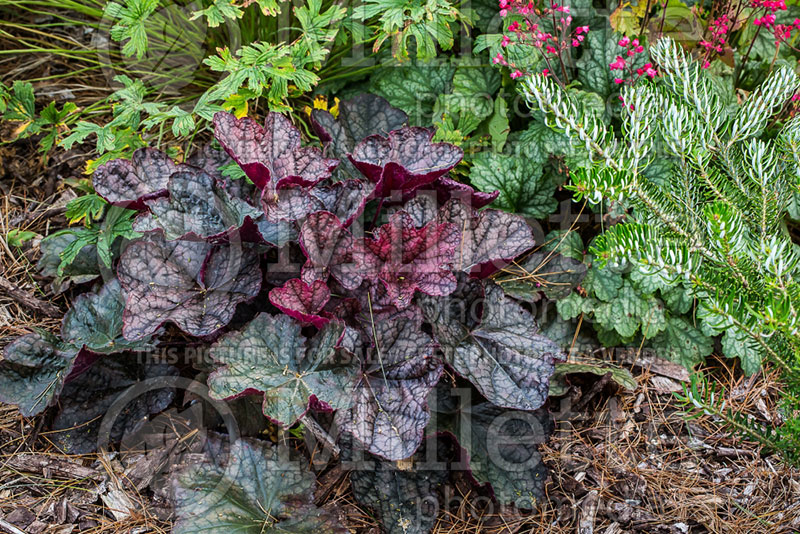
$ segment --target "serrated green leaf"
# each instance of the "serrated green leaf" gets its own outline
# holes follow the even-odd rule
[[[588,293],[605,302],[610,302],[615,298],[623,284],[623,278],[621,274],[608,265],[604,267],[600,267],[596,264],[592,264],[582,284]]]
[[[735,327],[730,327],[723,335],[721,341],[723,354],[729,358],[739,357],[742,369],[748,376],[752,375],[760,370],[764,354],[763,347],[755,340],[744,332]]]
[[[393,65],[378,70],[370,77],[370,91],[386,99],[391,105],[404,111],[409,117],[409,125],[428,126],[432,121],[434,105],[439,95],[449,93],[456,68],[449,63],[431,64],[416,62],[408,65]]]
[[[173,530],[176,534],[230,534],[234,532],[242,534],[347,534],[348,530],[341,526],[335,518],[312,504],[315,476],[305,467],[306,461],[291,461],[289,450],[253,441],[238,440],[231,445],[227,465],[223,467],[210,461],[189,467],[177,475],[174,495],[176,520]]]
[[[713,351],[713,339],[707,336],[682,317],[669,317],[665,330],[652,340],[651,346],[658,351],[658,355],[685,366],[690,369],[704,360]]]
[[[332,363],[336,345],[343,332],[343,326],[329,322],[307,348],[299,323],[286,315],[272,316],[263,312],[247,325],[244,330],[226,335],[211,348],[212,358],[221,365],[209,378],[210,393],[214,398],[225,399],[238,396],[247,391],[252,390],[264,393],[263,411],[266,416],[287,428],[299,420],[307,410],[310,397],[314,396],[334,409],[346,409],[352,400],[352,390],[357,378],[357,369]]]
[[[544,218],[555,210],[557,203],[554,197],[555,184],[550,176],[542,174],[541,161],[523,156],[511,156],[489,152],[482,152],[474,158],[470,176],[471,183],[479,190],[486,192],[500,191],[500,196],[493,202],[493,207],[514,213],[537,218]]]

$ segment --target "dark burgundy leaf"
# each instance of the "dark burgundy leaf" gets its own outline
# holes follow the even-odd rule
[[[505,274],[495,279],[507,294],[524,301],[535,302],[539,300],[541,294],[552,300],[557,300],[568,296],[581,282],[585,276],[587,268],[584,263],[554,252],[537,252],[530,255],[522,262],[508,267],[504,270]]]
[[[82,374],[64,386],[59,404],[59,410],[54,420],[52,438],[69,454],[87,454],[96,450],[101,426],[105,416],[113,417],[109,428],[110,434],[101,438],[110,438],[112,442],[120,441],[127,432],[134,432],[146,422],[149,415],[159,413],[168,407],[174,398],[175,388],[168,387],[149,389],[129,398],[129,402],[124,402],[122,395],[132,386],[145,380],[178,375],[177,369],[167,364],[149,363],[141,366],[132,353],[102,357]],[[117,401],[121,402],[113,413],[108,411]]]
[[[378,96],[362,92],[351,99],[339,103],[339,115],[337,120],[327,110],[313,110],[311,115],[312,125],[322,141],[326,144],[326,154],[338,158],[342,163],[335,173],[340,178],[360,178],[360,174],[347,158],[347,154],[351,153],[357,144],[371,134],[385,135],[403,126],[409,119],[404,112],[391,106],[386,100]]]
[[[390,460],[398,460],[410,457],[420,445],[430,415],[427,405],[427,395],[438,381],[444,367],[434,356],[434,341],[422,331],[422,320],[418,311],[411,309],[390,319],[373,322],[367,327],[373,343],[365,355],[360,379],[356,388],[353,408],[348,411],[341,411],[336,415],[345,432],[351,434],[360,445],[370,452]]]
[[[96,192],[108,201],[112,203],[133,209],[140,207],[142,200],[159,196],[165,195],[170,176],[182,168],[164,153],[151,148],[142,148],[135,151],[131,159],[119,159],[113,160],[97,168],[93,176],[93,184]]]
[[[184,331],[194,336],[205,336],[217,331],[232,319],[237,304],[255,297],[259,291],[262,278],[257,254],[249,247],[214,246],[204,242],[180,241],[169,242],[157,235],[150,239],[134,242],[123,252],[118,269],[118,276],[128,295],[124,315],[123,333],[126,339],[135,340],[151,335],[166,321],[171,321]]]
[[[264,393],[263,412],[270,420],[289,428],[307,412],[312,395],[332,409],[348,408],[352,401],[352,388],[357,377],[355,367],[335,364],[334,349],[344,333],[343,325],[328,323],[307,347],[299,324],[286,315],[272,316],[262,312],[244,330],[227,334],[212,347],[211,355],[215,362],[223,365],[209,377],[209,386],[212,397],[219,399],[228,399],[252,392]]]
[[[458,289],[448,297],[419,296],[417,300],[449,363],[457,373],[470,380],[489,401],[501,407],[528,410],[538,409],[547,398],[549,380],[554,371],[555,360],[564,358],[558,346],[540,333],[533,316],[519,305],[505,296],[501,288],[490,282],[485,287],[485,298],[480,299],[478,283],[462,280]]]
[[[491,193],[480,192],[468,185],[454,180],[446,176],[442,176],[432,184],[437,194],[437,198],[440,205],[444,205],[448,201],[452,199],[457,199],[476,210],[485,207],[494,201],[499,195],[501,191],[495,191]]]
[[[459,228],[451,224],[437,224],[433,222],[421,228],[416,228],[411,217],[406,212],[399,212],[392,216],[387,224],[377,230],[373,239],[363,239],[356,242],[354,255],[356,263],[363,266],[365,277],[369,279],[380,279],[386,287],[389,296],[400,310],[408,306],[417,290],[427,294],[440,296],[447,295],[456,288],[456,280],[451,271],[453,257],[459,246]]]
[[[321,204],[321,210],[327,211],[336,215],[345,227],[350,226],[354,219],[362,213],[367,199],[373,191],[371,187],[358,180],[347,180],[329,184],[318,184],[309,191]]]
[[[299,236],[296,224],[294,222],[285,220],[271,221],[267,220],[263,215],[254,221],[254,223],[259,234],[262,240],[277,247],[282,247],[288,243],[297,241]]]
[[[227,153],[241,166],[245,173],[258,188],[264,189],[270,181],[276,186],[291,183],[310,185],[329,177],[338,164],[338,160],[324,158],[319,150],[311,147],[301,147],[301,136],[299,130],[293,126],[289,119],[279,113],[268,113],[264,128],[249,118],[237,119],[229,113],[219,112],[214,117],[215,137]]]
[[[104,285],[98,294],[89,293],[78,296],[69,312],[65,315],[62,326],[62,340],[79,348],[83,347],[95,353],[106,354],[127,351],[145,351],[154,348],[155,343],[149,336],[136,341],[129,341],[122,336],[125,299],[118,279],[113,279]]]
[[[318,211],[327,211],[337,216],[344,226],[349,226],[355,218],[362,212],[371,189],[367,188],[364,183],[356,180],[348,180],[327,185],[317,185],[311,188],[296,184],[285,185],[276,189],[269,185],[264,191],[261,200],[266,217],[269,221],[277,221],[282,220],[295,221],[305,218],[308,214]]]
[[[452,200],[442,207],[439,213],[439,223],[453,223],[461,232],[461,242],[453,261],[454,269],[470,273],[474,276],[484,277],[492,273],[535,245],[531,229],[522,217],[497,210],[488,209],[477,212],[458,201]]]
[[[354,262],[354,238],[348,229],[344,227],[336,216],[328,212],[323,211],[310,214],[300,229],[300,243],[307,258],[302,277],[308,284],[316,280],[326,281],[330,274],[345,288],[351,290],[357,288],[361,284],[363,267]]]
[[[243,226],[247,217],[254,219],[260,215],[259,211],[242,199],[231,196],[214,178],[202,171],[192,168],[172,174],[168,184],[169,196],[144,201],[151,213],[140,215],[135,222],[134,228],[138,231],[162,230],[169,241],[186,237],[197,237],[203,239],[220,238]]]
[[[222,150],[213,147],[212,144],[206,144],[199,150],[195,151],[192,155],[187,158],[186,163],[194,167],[201,169],[205,172],[221,182],[225,182],[225,178],[219,169],[232,161],[229,156]],[[236,182],[244,182],[244,180],[236,180]]]
[[[286,282],[283,287],[275,288],[270,291],[269,296],[270,302],[283,312],[297,320],[307,324],[312,324],[318,328],[322,328],[330,319],[320,314],[330,299],[330,290],[323,281],[315,281],[309,285],[299,279],[293,279]]]
[[[405,127],[389,133],[387,137],[372,135],[360,142],[349,157],[357,169],[377,186],[372,196],[380,198],[388,196],[395,192],[408,193],[433,182],[453,168],[463,158],[463,152],[458,147],[445,143],[431,143],[432,130],[416,127]]]
[[[23,416],[28,417],[39,413],[49,406],[62,389],[65,379],[69,375],[78,355],[78,348],[62,342],[54,335],[42,331],[21,336],[5,347],[3,359],[0,363],[0,401],[18,406],[20,412]]]
[[[340,525],[336,518],[312,504],[316,476],[304,465],[306,461],[292,460],[289,450],[254,441],[238,440],[230,448],[229,461],[224,468],[219,462],[210,461],[190,466],[177,474],[174,493],[176,520],[173,527],[174,534],[348,534],[348,530]]]

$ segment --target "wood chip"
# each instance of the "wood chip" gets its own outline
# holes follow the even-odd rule
[[[34,473],[62,478],[69,479],[84,479],[101,480],[105,478],[104,474],[97,470],[63,459],[59,459],[48,455],[30,454],[17,454],[6,459],[4,465],[8,468],[12,468],[21,471]]]
[[[680,384],[673,380],[664,376],[651,376],[649,380],[653,387],[656,393],[661,394],[679,392],[683,390],[683,388]]]
[[[0,292],[4,293],[24,307],[36,313],[42,314],[47,317],[55,318],[63,316],[61,311],[54,305],[38,298],[2,277],[0,277]]]
[[[630,350],[619,350],[615,354],[618,359],[623,363],[634,366],[647,371],[683,382],[689,382],[689,372],[685,367],[655,355],[644,350],[640,353]]]

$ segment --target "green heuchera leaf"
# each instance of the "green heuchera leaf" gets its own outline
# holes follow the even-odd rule
[[[129,341],[122,336],[122,317],[125,304],[125,299],[118,279],[113,279],[105,284],[97,294],[89,293],[81,295],[74,300],[72,309],[65,315],[62,326],[62,340],[78,348],[83,347],[95,353],[106,354],[127,351],[146,351],[155,347],[155,340],[150,336],[134,341]]]
[[[666,328],[666,321],[663,304],[659,299],[644,296],[634,288],[632,284],[626,281],[613,301],[596,304],[593,309],[597,322],[605,329],[609,330],[613,328],[622,338],[630,338],[634,336],[641,326],[641,334],[646,338],[651,338]]]
[[[637,382],[628,369],[621,368],[599,360],[595,362],[571,362],[557,363],[555,372],[551,380],[549,392],[550,396],[561,396],[566,394],[569,388],[566,377],[573,374],[592,374],[602,376],[611,372],[611,379],[621,387],[631,391],[636,390]]]
[[[611,71],[609,65],[614,62],[617,55],[624,55],[625,49],[617,44],[618,40],[610,26],[599,28],[592,28],[586,37],[583,48],[582,55],[576,63],[578,74],[578,79],[583,85],[584,89],[598,93],[605,99],[615,91],[617,86],[613,83],[616,77],[624,78],[625,76],[616,71]]]
[[[273,316],[262,312],[242,330],[227,334],[211,348],[211,357],[222,366],[210,376],[208,381],[211,397],[219,399],[230,399],[249,392],[264,392],[263,413],[272,420],[288,428],[304,415],[308,408],[310,396],[314,396],[334,409],[347,408],[352,400],[352,390],[355,384],[357,370],[333,363],[336,345],[344,333],[344,326],[331,322],[307,345],[299,323],[286,315]]]
[[[707,336],[682,317],[670,317],[663,332],[654,338],[651,343],[652,347],[659,351],[659,355],[682,365],[690,369],[704,360],[713,350],[713,339]]]
[[[545,235],[545,242],[541,249],[545,251],[555,251],[564,256],[582,262],[584,258],[584,247],[583,242],[578,232],[573,230],[554,230]]]
[[[556,185],[553,174],[542,174],[542,161],[522,155],[512,156],[483,151],[474,158],[470,176],[470,180],[473,186],[484,192],[500,191],[500,196],[493,202],[493,207],[515,213],[536,218],[544,218],[555,210],[557,202],[553,195]]]
[[[370,91],[386,99],[391,105],[400,109],[408,114],[410,126],[426,126],[430,124],[433,113],[433,109],[438,96],[449,92],[455,70],[451,64],[427,64],[417,61],[407,65],[391,65],[378,70],[370,79]]]
[[[571,293],[571,294],[557,302],[556,305],[557,310],[560,317],[565,320],[570,320],[579,316],[583,311],[584,301],[586,300],[577,293]]]
[[[592,265],[583,281],[583,286],[589,294],[592,294],[602,301],[609,302],[615,298],[623,284],[622,274],[607,266],[601,268],[596,265]]]
[[[730,327],[723,335],[721,341],[723,354],[729,358],[739,357],[742,370],[748,375],[752,375],[760,370],[764,351],[760,344],[736,327]]]
[[[315,485],[315,476],[305,468],[305,462],[290,460],[288,450],[270,446],[254,441],[237,440],[231,447],[228,464],[224,467],[211,461],[191,466],[177,475],[174,495],[176,520],[173,531],[177,534],[281,534],[347,534],[348,530],[341,526],[333,516],[312,504],[312,495]]]
[[[509,273],[494,279],[507,294],[518,299],[530,302],[537,302],[543,293],[548,299],[555,300],[567,297],[584,278],[586,271],[586,265],[580,261],[570,258],[554,252],[537,252],[528,256],[523,262],[507,267],[504,272]]]
[[[497,500],[504,505],[513,505],[520,509],[528,510],[535,508],[537,502],[545,497],[544,487],[547,471],[538,449],[538,444],[545,443],[555,426],[550,415],[545,408],[530,412],[500,408],[486,402],[471,406],[467,395],[452,395],[443,388],[439,388],[430,401],[436,412],[436,431],[446,431],[452,434],[466,453],[471,477],[479,484],[488,484]]]
[[[4,358],[0,363],[0,401],[18,406],[21,414],[26,417],[37,414],[44,410],[61,390],[65,379],[72,369],[79,352],[74,346],[61,342],[57,337],[49,333],[42,331],[19,337],[5,348]]]
[[[379,516],[387,534],[428,534],[436,522],[438,509],[437,487],[448,479],[448,471],[444,469],[428,469],[424,467],[425,455],[419,451],[412,459],[415,465],[410,469],[402,469],[394,462],[382,460],[377,457],[367,454],[365,460],[357,463],[350,477],[354,495],[360,503],[373,509]]]

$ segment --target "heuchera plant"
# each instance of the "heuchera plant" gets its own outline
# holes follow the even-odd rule
[[[547,421],[542,408],[560,348],[541,334],[531,313],[490,278],[535,245],[529,225],[519,216],[486,208],[498,193],[479,193],[447,176],[463,155],[457,146],[433,142],[431,129],[404,126],[406,115],[377,96],[362,95],[341,104],[339,117],[315,109],[311,121],[325,148],[302,147],[300,132],[286,116],[270,113],[264,125],[220,112],[214,118],[214,135],[225,153],[209,148],[180,165],[154,149],[138,150],[131,161],[111,161],[94,174],[95,191],[112,203],[139,211],[133,227],[143,235],[123,248],[115,267],[116,276],[97,293],[78,299],[66,317],[60,339],[40,333],[27,335],[10,345],[0,366],[0,395],[30,416],[49,405],[82,361],[115,352],[148,350],[169,324],[209,345],[214,368],[207,380],[211,396],[225,401],[252,394],[263,397],[263,414],[284,429],[305,421],[311,412],[331,412],[343,450],[360,450],[382,467],[353,478],[355,495],[394,525],[407,521],[423,532],[426,523],[414,513],[415,506],[388,506],[370,494],[369,477],[395,481],[424,498],[435,480],[421,472],[395,472],[388,462],[412,458],[426,440],[446,431],[463,439],[463,457],[481,463],[471,472],[476,482],[491,484],[498,500],[528,509],[542,495],[543,471],[535,444],[545,435],[546,422],[530,440],[501,447],[499,460],[486,452],[491,416],[506,414],[510,433],[520,434],[512,414],[528,413],[537,421]],[[440,428],[427,428],[431,417],[429,401],[446,368],[470,382],[485,399],[476,404],[452,405]],[[261,486],[215,467],[186,474],[180,495],[178,530],[200,524],[211,531],[225,529],[212,508],[203,519],[181,517],[192,491],[205,478],[224,478],[257,501]],[[236,442],[232,463],[253,461],[253,476],[268,468],[271,456],[257,446]],[[226,180],[218,170],[231,157],[250,180]],[[312,485],[305,475],[296,475],[301,492],[288,487],[271,492],[307,495]],[[503,458],[530,457],[523,472],[509,473]],[[262,525],[269,510],[247,505],[247,521]],[[480,414],[466,433],[460,431],[461,413]],[[240,330],[229,326],[240,303],[251,303],[236,322],[246,322]],[[326,532],[340,532],[328,516],[312,523]],[[275,505],[281,517],[292,517],[285,504]],[[234,510],[224,495],[218,509]],[[396,495],[397,503],[408,502],[409,495]],[[453,389],[452,379],[438,389]]]

